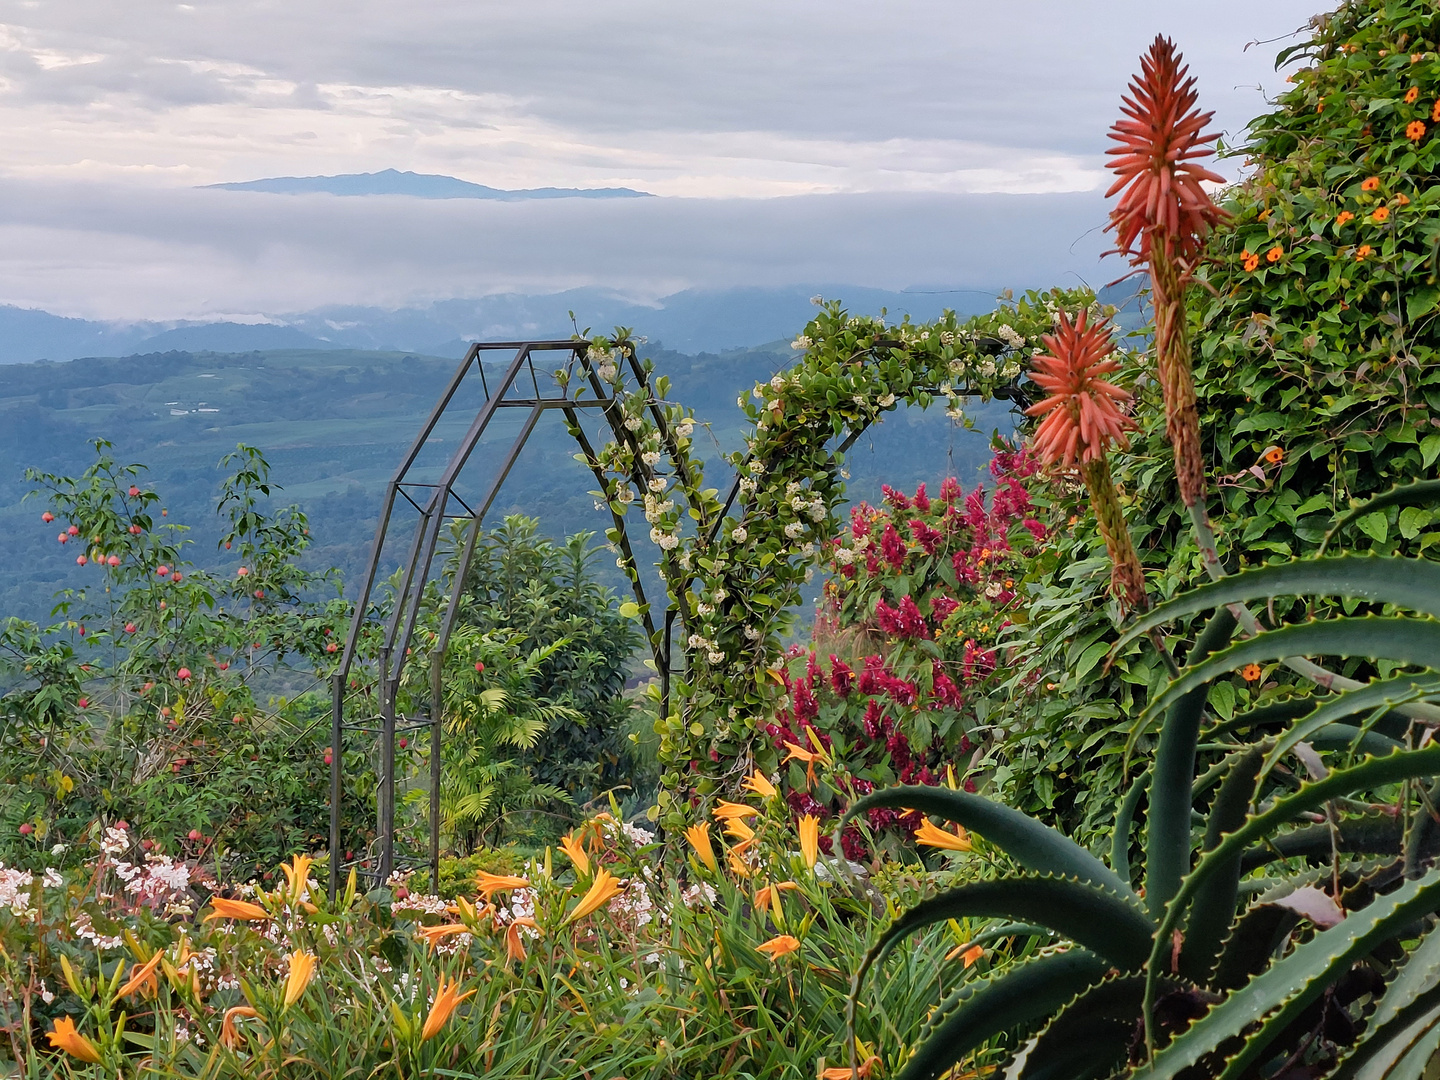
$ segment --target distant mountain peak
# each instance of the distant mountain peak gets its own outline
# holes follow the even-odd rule
[[[626,188],[569,188],[499,189],[448,176],[387,169],[381,172],[302,177],[279,177],[204,185],[210,189],[286,194],[304,194],[319,193],[341,196],[396,195],[427,199],[482,199],[502,201],[567,198],[628,198],[653,197],[648,193]]]

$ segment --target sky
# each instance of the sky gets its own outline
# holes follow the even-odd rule
[[[733,0],[711,5],[658,0],[425,0],[219,0],[181,4],[141,0],[0,0],[0,301],[100,319],[253,316],[341,302],[398,306],[447,297],[598,285],[641,299],[685,288],[826,281],[881,287],[1034,285],[1101,274],[1105,136],[1137,57],[1158,31],[1176,38],[1198,79],[1202,102],[1229,143],[1284,85],[1272,62],[1314,13],[1318,0],[886,0]],[[389,168],[450,175],[497,187],[636,187],[661,199],[511,204],[198,191],[202,184],[275,176],[377,171]]]

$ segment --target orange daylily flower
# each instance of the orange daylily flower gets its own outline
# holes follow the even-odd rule
[[[591,886],[575,909],[567,916],[562,925],[567,925],[595,911],[621,891],[621,882],[602,867],[597,873]]]
[[[742,786],[754,793],[766,798],[773,797],[777,792],[775,786],[763,775],[757,769],[743,781]]]
[[[236,1020],[240,1018],[256,1018],[259,1014],[255,1008],[248,1006],[233,1006],[223,1014],[220,1042],[228,1049],[234,1049],[240,1044],[240,1036],[236,1027]]]
[[[507,953],[507,961],[518,961],[523,962],[527,956],[521,932],[521,927],[528,927],[532,929],[538,929],[538,925],[532,917],[523,916],[515,918],[507,927],[505,936]]]
[[[450,923],[431,926],[422,926],[417,928],[417,934],[425,939],[428,946],[433,947],[441,940],[447,937],[471,932],[469,927],[463,923]]]
[[[917,843],[932,847],[959,852],[968,852],[972,850],[972,844],[966,831],[962,828],[957,827],[958,833],[953,833],[939,828],[926,819],[914,834]]]
[[[755,832],[741,818],[730,818],[726,824],[726,834],[748,843],[755,839]]]
[[[459,980],[449,983],[442,978],[433,1003],[422,1029],[421,1042],[425,1042],[437,1035],[460,1004],[476,993],[475,989],[459,994]]]
[[[814,867],[818,857],[818,829],[819,821],[817,817],[808,814],[800,817],[798,827],[799,836],[802,858],[808,868]]]
[[[585,876],[590,875],[590,860],[579,838],[573,833],[561,838],[560,845],[570,859],[578,874]]]
[[[819,1075],[819,1080],[852,1080],[852,1070],[849,1066],[825,1068]],[[874,1067],[881,1063],[878,1055],[872,1055],[859,1065],[853,1074],[858,1080],[870,1080]]]
[[[757,951],[764,953],[774,960],[783,955],[797,951],[800,947],[800,942],[793,936],[786,934],[781,934],[755,947]]]
[[[271,919],[271,915],[262,907],[251,902],[234,900],[216,896],[210,900],[212,910],[201,922],[207,922],[221,918],[235,919],[247,921],[259,921]]]
[[[711,840],[708,823],[702,822],[688,827],[685,832],[685,837],[702,863],[712,871],[718,871],[718,865]]]
[[[130,977],[117,993],[117,997],[123,998],[143,989],[147,997],[152,996],[158,991],[158,979],[155,973],[164,956],[164,949],[157,951],[144,965],[134,968]]]
[[[479,892],[486,901],[490,900],[495,892],[526,888],[530,886],[528,879],[516,876],[498,875],[483,871],[479,871],[476,876],[476,881]]]
[[[759,814],[759,809],[746,805],[723,800],[719,800],[718,804],[712,812],[712,816],[718,819],[731,820],[738,820]]]
[[[1247,681],[1253,682],[1259,680],[1262,675],[1262,668],[1257,664],[1252,663],[1243,667],[1241,671],[1242,677]]]
[[[102,1060],[98,1047],[90,1040],[77,1032],[73,1018],[66,1016],[56,1019],[53,1030],[46,1034],[52,1048],[61,1050],[78,1059],[93,1064],[101,1064]]]
[[[289,973],[286,982],[282,1008],[287,1009],[297,1001],[313,978],[318,960],[314,954],[301,950],[296,950],[289,955]]]

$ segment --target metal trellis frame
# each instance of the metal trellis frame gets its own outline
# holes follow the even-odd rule
[[[342,860],[341,816],[344,797],[341,747],[347,730],[378,735],[380,755],[376,796],[376,851],[372,879],[383,883],[395,869],[395,748],[400,732],[430,729],[429,859],[432,887],[438,890],[442,725],[441,684],[443,658],[461,606],[465,583],[485,519],[525,444],[546,411],[561,411],[603,490],[606,480],[579,421],[580,410],[600,409],[618,441],[631,441],[613,393],[592,367],[587,340],[568,339],[477,343],[470,347],[388,485],[367,568],[339,664],[332,678],[332,715],[329,892],[335,897],[343,869],[361,860]],[[393,609],[385,623],[378,655],[377,684],[380,710],[357,721],[347,719],[347,684],[365,627],[387,539],[397,532],[393,513],[402,498],[420,514],[402,571]],[[397,700],[443,524],[448,521],[468,521],[467,535],[430,657],[429,715],[408,717],[397,715]],[[435,482],[414,480],[421,451],[451,407],[465,380],[479,378],[484,401]],[[454,490],[464,468],[495,416],[507,408],[525,411],[521,426],[503,460],[484,485],[484,497],[471,507]],[[621,514],[611,510],[621,556],[628,570],[661,685],[662,705],[668,712],[673,611],[666,609],[663,634],[656,632]],[[535,369],[537,355],[564,353],[563,378]],[[654,403],[653,386],[631,352],[629,368]],[[486,370],[485,357],[514,351],[503,371]]]

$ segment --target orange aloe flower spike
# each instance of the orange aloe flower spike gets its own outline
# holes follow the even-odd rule
[[[1041,338],[1049,353],[1034,358],[1031,379],[1050,395],[1025,411],[1028,416],[1043,416],[1032,441],[1036,454],[1045,465],[1069,467],[1101,458],[1111,445],[1129,446],[1126,432],[1135,428],[1135,422],[1120,409],[1130,401],[1132,395],[1103,378],[1118,371],[1120,365],[1111,358],[1114,345],[1106,322],[1088,323],[1088,312],[1082,311],[1074,323],[1063,311],[1055,333]]]

